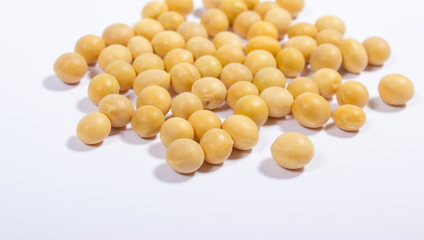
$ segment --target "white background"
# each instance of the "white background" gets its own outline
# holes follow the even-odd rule
[[[346,74],[343,78],[358,80],[368,87],[371,97],[370,104],[366,107],[367,123],[359,133],[346,133],[336,128],[331,121],[320,131],[301,128],[294,119],[272,120],[260,130],[260,143],[250,152],[236,152],[221,166],[206,165],[192,176],[175,174],[165,163],[165,149],[158,140],[144,140],[136,136],[131,130],[113,131],[101,146],[93,148],[84,145],[75,137],[75,129],[80,117],[97,109],[88,99],[86,93],[89,77],[84,78],[78,86],[66,86],[53,75],[53,63],[59,55],[73,50],[75,42],[85,34],[101,34],[104,28],[113,23],[121,22],[131,25],[139,20],[142,7],[148,1],[81,1],[40,1],[9,1],[0,7],[0,79],[1,83],[0,180],[0,239],[291,239],[424,239],[423,221],[424,209],[423,105],[423,39],[422,26],[424,19],[419,1],[321,0],[306,0],[306,7],[296,21],[314,22],[320,16],[330,14],[341,17],[347,25],[346,36],[362,41],[370,36],[381,36],[388,40],[392,48],[392,56],[383,68],[373,68],[358,75]],[[278,135],[289,131],[297,131],[310,137],[316,147],[316,155],[310,164],[301,171],[286,171],[272,161],[269,147]],[[383,104],[378,96],[377,87],[379,80],[388,73],[403,73],[415,83],[416,95],[405,107],[395,108]],[[195,2],[196,15],[202,12],[200,1]],[[222,118],[231,115],[231,109],[219,113]],[[330,103],[333,109],[337,105],[334,100]],[[94,70],[87,75],[94,76]],[[129,95],[134,102],[136,97]]]

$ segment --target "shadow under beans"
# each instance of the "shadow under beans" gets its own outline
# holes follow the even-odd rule
[[[201,17],[204,13],[206,10],[203,8],[198,8],[193,11],[193,15],[197,18],[201,18]]]
[[[181,174],[176,172],[170,167],[165,163],[164,163],[160,165],[154,170],[154,174],[157,179],[163,182],[168,183],[180,183],[188,181],[195,175],[193,174]]]
[[[159,142],[152,144],[149,148],[149,153],[154,157],[161,160],[165,160],[166,158],[166,152],[167,150],[164,145],[160,142]]]
[[[244,158],[246,156],[251,153],[251,150],[248,150],[244,151],[234,148],[233,149],[229,157],[228,156],[228,160],[236,160]]]
[[[108,137],[111,137],[119,135],[124,131],[126,130],[126,127],[119,127],[121,128],[112,127],[111,132],[110,132]]]
[[[222,164],[210,164],[206,162],[204,162],[200,168],[199,167],[198,172],[205,173],[213,172],[219,170],[222,166],[224,164],[220,163]]]
[[[346,71],[343,67],[338,71],[342,77],[343,80],[353,80],[358,78],[359,76],[359,74],[356,74]]]
[[[389,105],[384,102],[383,101],[380,97],[372,97],[368,103],[369,108],[376,111],[388,113],[393,112],[397,112],[401,111],[406,108],[404,107],[407,105],[395,106]]]
[[[218,113],[226,111],[230,109],[232,109],[228,106],[229,105],[225,103],[220,106],[220,107],[213,110],[215,113]]]
[[[55,75],[50,75],[44,79],[43,84],[46,89],[54,91],[66,91],[72,89],[76,86],[78,86],[78,83],[74,84],[66,84]]]
[[[92,66],[89,66],[87,72],[88,72],[88,76],[91,80],[92,79],[99,74],[103,73],[103,71],[96,65]]]
[[[279,119],[282,119],[280,118],[275,118],[269,117],[263,126],[271,126],[277,124]]]
[[[336,126],[335,122],[327,124],[324,128],[325,132],[332,136],[338,137],[341,138],[351,138],[356,136],[359,131],[350,132],[342,130]]]
[[[303,168],[296,170],[290,170],[280,167],[273,159],[269,158],[268,158],[261,162],[261,163],[259,167],[260,172],[266,176],[271,178],[278,179],[290,179],[298,177],[299,175],[303,173],[304,169],[305,168]]]
[[[314,129],[304,127],[297,122],[292,116],[286,116],[283,120],[279,121],[278,124],[283,131],[286,132],[297,132],[302,134],[308,136],[314,135],[318,133],[323,129],[322,127]]]
[[[383,66],[384,65],[378,65],[380,66],[374,65],[368,65],[365,69],[365,71],[370,72],[376,71],[380,70]]]
[[[300,76],[302,77],[306,77],[310,78],[312,74],[312,71],[310,67],[305,68],[301,73]]]
[[[98,110],[97,106],[87,97],[83,98],[79,101],[78,101],[77,105],[77,109],[83,113],[88,113],[97,112]]]
[[[130,144],[137,145],[146,144],[156,139],[156,136],[149,138],[143,138],[139,136],[138,136],[136,132],[130,128],[131,129],[126,129],[122,131],[121,130],[120,136],[123,141]]]
[[[135,94],[133,90],[128,90],[124,92],[120,92],[120,94],[128,98],[132,103],[136,103],[137,99],[137,95]]]
[[[69,149],[73,151],[80,152],[85,152],[94,150],[103,144],[103,142],[97,144],[91,145],[84,144],[77,136],[72,136],[74,137],[69,138],[66,144]]]

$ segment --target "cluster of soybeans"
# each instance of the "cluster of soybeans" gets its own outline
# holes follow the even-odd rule
[[[369,65],[381,65],[390,57],[390,46],[383,38],[371,37],[361,43],[353,39],[344,39],[345,23],[336,16],[323,16],[314,23],[300,22],[292,25],[292,20],[304,8],[304,0],[281,0],[261,2],[257,0],[202,0],[206,11],[202,14],[200,23],[184,20],[193,10],[193,0],[150,1],[143,7],[140,20],[132,27],[120,23],[111,25],[104,30],[102,36],[90,35],[83,36],[75,45],[75,52],[62,54],[53,65],[58,77],[67,84],[76,84],[85,76],[88,66],[97,64],[104,71],[91,79],[88,88],[88,98],[98,106],[98,111],[84,116],[77,125],[77,135],[82,142],[89,145],[101,143],[109,134],[112,128],[122,128],[131,123],[132,128],[141,138],[150,138],[160,134],[160,140],[167,149],[166,160],[170,167],[180,173],[193,173],[205,162],[218,165],[229,157],[233,149],[249,150],[259,142],[259,128],[270,118],[282,118],[291,113],[298,123],[307,128],[321,128],[332,117],[336,126],[345,131],[358,131],[366,121],[366,115],[362,109],[369,101],[368,89],[358,81],[343,81],[338,71],[342,66],[347,72],[360,73]],[[274,160],[281,166],[288,169],[300,169],[310,162],[314,154],[314,146],[306,136],[294,132],[281,134],[270,147]],[[403,105],[414,96],[414,86],[408,78],[399,74],[390,74],[381,79],[378,88],[382,100],[391,105]],[[214,111],[226,104],[233,109],[234,114],[222,121]],[[137,96],[136,108],[128,98],[119,93],[132,90]],[[328,100],[335,95],[340,106],[332,114]],[[310,78],[298,76],[308,67],[314,72]],[[288,39],[281,46],[280,42],[287,35]],[[286,86],[286,77],[293,78]],[[165,118],[171,109],[172,116]],[[247,39],[247,44],[243,43],[242,38]]]

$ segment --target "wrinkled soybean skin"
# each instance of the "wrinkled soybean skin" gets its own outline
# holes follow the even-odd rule
[[[368,58],[367,53],[365,48],[362,44],[357,41],[353,39],[344,39],[340,46],[340,50],[342,54],[343,58],[343,67],[349,72],[353,73],[358,74],[366,68],[368,64]]]

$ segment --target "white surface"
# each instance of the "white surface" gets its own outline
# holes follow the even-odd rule
[[[206,166],[192,176],[179,175],[170,170],[164,159],[165,151],[158,138],[152,141],[138,138],[130,129],[121,132],[115,131],[99,148],[88,147],[79,142],[75,135],[76,124],[83,115],[96,109],[86,97],[88,76],[77,86],[69,86],[62,83],[53,75],[52,64],[60,54],[70,51],[80,36],[91,33],[100,34],[107,25],[118,22],[133,24],[139,19],[141,8],[148,1],[53,1],[42,0],[38,1],[10,1],[0,7],[0,77],[2,84],[1,105],[0,215],[0,239],[226,239],[423,239],[424,192],[423,123],[423,57],[421,25],[424,21],[422,10],[417,1],[378,1],[360,0],[354,1],[306,0],[306,7],[297,20],[313,22],[321,15],[332,14],[342,17],[347,26],[346,36],[361,40],[374,35],[385,37],[392,45],[392,56],[384,67],[365,72],[358,76],[347,74],[344,79],[358,79],[370,89],[371,103],[365,110],[369,121],[358,134],[341,132],[329,122],[322,131],[303,129],[293,120],[272,120],[274,124],[261,128],[260,143],[249,153],[237,152],[220,167]],[[288,131],[298,131],[310,137],[316,148],[316,157],[303,171],[291,172],[278,167],[271,159],[269,147],[277,136]],[[384,75],[395,72],[404,74],[413,80],[417,91],[414,99],[404,108],[389,107],[378,100],[377,83]],[[219,114],[223,117],[232,113],[228,110]],[[202,5],[197,0],[196,9]]]

